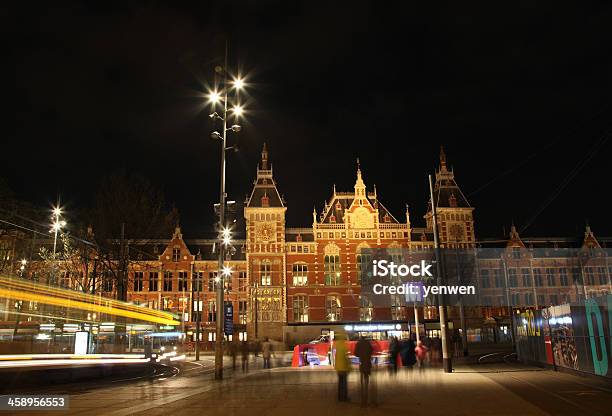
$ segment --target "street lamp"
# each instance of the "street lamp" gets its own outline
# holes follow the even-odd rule
[[[60,217],[62,213],[62,209],[60,208],[58,202],[58,206],[54,207],[53,210],[51,229],[50,232],[54,233],[53,257],[53,260],[55,260],[56,254],[57,239],[58,233],[62,228],[66,226],[66,221],[60,220]]]
[[[217,131],[211,132],[211,138],[222,142],[221,150],[219,214],[219,225],[220,229],[219,236],[218,271],[216,280],[216,302],[217,306],[216,323],[215,356],[215,379],[219,380],[223,379],[223,348],[224,326],[224,278],[231,276],[231,268],[225,266],[225,258],[226,250],[231,249],[232,242],[230,229],[226,227],[225,221],[226,195],[225,189],[226,179],[226,151],[231,150],[237,151],[237,146],[227,146],[227,131],[238,132],[242,129],[237,123],[228,127],[228,107],[230,103],[228,98],[229,90],[233,89],[235,105],[231,109],[235,118],[243,114],[244,110],[237,101],[237,93],[244,88],[245,84],[243,79],[239,77],[233,79],[232,85],[229,85],[227,78],[228,74],[227,68],[228,54],[226,45],[225,56],[225,63],[222,68],[218,67],[214,70],[219,73],[223,72],[223,91],[210,90],[207,96],[211,105],[222,104],[223,108],[222,114],[214,112],[208,116],[214,121],[222,121],[223,125],[221,132]]]
[[[20,268],[20,276],[22,279],[25,271],[25,268],[27,264],[27,260],[26,259],[22,259],[20,263],[21,263]]]
[[[53,265],[52,274],[48,280],[49,287],[54,280],[55,282],[56,275],[55,277],[56,266],[55,262],[56,258],[56,252],[58,232],[60,232],[62,228],[66,226],[66,221],[62,220],[61,219],[62,210],[58,199],[57,205],[53,208],[52,213],[51,219],[52,221],[51,228],[49,232],[54,234],[53,253]]]

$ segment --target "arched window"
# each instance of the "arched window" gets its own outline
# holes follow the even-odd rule
[[[362,282],[364,279],[363,273],[367,272],[369,270],[368,268],[372,262],[372,258],[369,245],[365,242],[361,242],[357,247],[356,252],[356,264],[357,278],[358,282]]]
[[[340,257],[337,255],[325,255],[324,260],[325,280],[325,284],[328,285],[335,286],[340,285],[341,278],[340,265]]]
[[[335,243],[330,243],[325,247],[324,252],[325,253],[324,260],[324,264],[325,284],[328,285],[335,286],[340,285],[341,279],[341,268],[340,263],[339,248]]]

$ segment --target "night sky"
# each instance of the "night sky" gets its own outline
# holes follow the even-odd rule
[[[218,198],[219,142],[209,139],[213,127],[201,95],[214,80],[214,68],[223,56],[225,38],[230,42],[230,63],[249,78],[248,120],[239,134],[231,136],[230,145],[237,142],[242,150],[228,160],[228,198],[242,200],[250,190],[263,141],[267,142],[279,189],[286,199],[288,226],[311,226],[313,205],[320,211],[335,182],[338,190],[351,191],[355,180],[356,158],[360,158],[364,179],[370,190],[375,183],[382,202],[401,220],[406,202],[410,205],[413,225],[422,227],[427,198],[427,173],[433,173],[442,143],[461,187],[476,210],[477,237],[497,237],[513,222],[531,236],[580,236],[587,220],[597,235],[612,235],[609,215],[610,152],[612,48],[610,29],[612,6],[605,2],[514,2],[512,8],[499,2],[422,2],[403,5],[381,2],[200,2],[194,8],[150,1],[125,5],[91,5],[64,3],[49,9],[29,3],[20,9],[3,9],[3,132],[0,173],[19,197],[46,206],[60,193],[69,210],[87,206],[102,177],[117,169],[142,173],[165,192],[167,201],[179,208],[184,236],[196,238],[212,228],[212,202]]]

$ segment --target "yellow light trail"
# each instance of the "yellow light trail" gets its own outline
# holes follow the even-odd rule
[[[128,309],[137,312],[141,312],[145,310],[149,313],[164,318],[171,316],[169,313],[164,312],[126,303],[112,299],[69,290],[51,287],[31,282],[4,277],[0,275],[0,286],[6,286],[10,288],[28,290],[46,293],[50,295],[59,296],[65,298],[73,299],[79,301],[89,301],[93,303],[104,303],[108,306],[119,307],[123,309]]]
[[[141,321],[150,322],[166,325],[181,325],[172,314],[133,305],[106,298],[102,298],[82,293],[52,288],[46,286],[28,282],[24,282],[2,277],[0,280],[0,284],[9,287],[0,287],[0,297],[4,297],[18,300],[39,302],[44,304],[76,309],[85,311],[102,313],[130,318]]]

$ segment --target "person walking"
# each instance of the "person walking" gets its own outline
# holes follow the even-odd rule
[[[361,397],[361,406],[366,407],[368,403],[368,396],[370,376],[372,367],[372,353],[373,351],[371,343],[363,336],[361,336],[355,347],[355,356],[359,357],[360,367],[359,365],[360,373]]]
[[[264,369],[269,369],[271,368],[270,361],[272,350],[272,346],[267,337],[265,337],[263,342],[262,345],[262,351],[263,363]]]
[[[427,348],[422,341],[418,341],[415,350],[416,357],[419,370],[423,370],[425,361],[426,361],[428,348],[427,350]]]
[[[229,344],[229,353],[231,357],[232,363],[232,369],[235,370],[236,368],[236,362],[238,349],[237,342],[232,340]]]
[[[390,340],[389,345],[390,362],[391,366],[390,368],[392,373],[396,375],[398,368],[398,357],[400,350],[400,346],[397,338],[398,337],[392,336]]]
[[[405,367],[412,368],[413,365],[416,364],[415,345],[414,341],[410,338],[401,342],[400,347],[400,353],[402,362],[402,366]]]
[[[248,362],[250,349],[248,344],[247,341],[242,341],[240,348],[241,352],[242,364],[242,371],[244,372],[248,372]]]
[[[348,349],[346,341],[346,335],[342,334],[337,334],[335,337],[335,344],[334,367],[338,376],[338,401],[349,401],[348,394],[348,372],[350,371],[351,365],[348,356]]]

